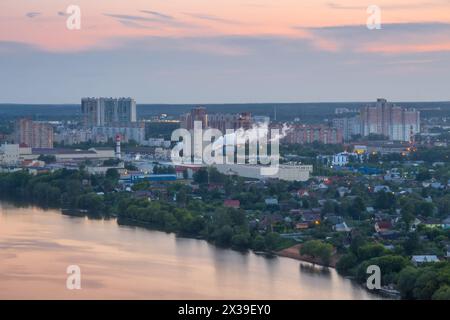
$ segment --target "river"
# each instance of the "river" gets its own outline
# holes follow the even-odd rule
[[[94,220],[63,215],[57,210],[45,210],[34,207],[20,207],[0,201],[0,299],[376,299],[378,298],[351,281],[338,275],[334,269],[326,269],[287,258],[268,258],[250,253],[242,253],[231,250],[218,248],[202,240],[179,238],[174,235],[140,228],[119,226],[115,220]],[[67,270],[68,265],[78,265],[81,271],[81,290],[66,289]]]

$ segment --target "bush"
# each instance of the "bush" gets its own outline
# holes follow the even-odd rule
[[[310,256],[315,259],[318,258],[321,263],[325,265],[329,265],[331,258],[333,250],[333,249],[332,245],[323,242],[319,240],[311,240],[306,242],[301,246],[300,250],[300,254]]]

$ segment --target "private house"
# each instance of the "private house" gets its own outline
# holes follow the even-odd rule
[[[411,259],[412,263],[417,266],[418,265],[426,263],[432,263],[439,262],[439,260],[437,256],[435,255],[413,255]]]
[[[340,224],[344,222],[344,220],[342,216],[340,216],[332,214],[328,214],[324,216],[325,221],[326,221],[333,225]]]
[[[293,216],[297,216],[301,215],[302,211],[301,209],[291,209],[289,212],[290,215]]]
[[[416,218],[415,218],[413,222],[411,224],[410,231],[414,231],[417,230],[418,226],[422,223],[420,219]]]
[[[439,182],[432,182],[430,186],[434,189],[443,189],[444,187],[444,185]]]
[[[296,208],[297,204],[296,202],[288,201],[281,201],[280,203],[279,201],[280,210],[284,211],[288,211]]]
[[[346,194],[350,194],[351,190],[349,188],[341,186],[337,188],[337,191],[340,197],[344,197]]]
[[[443,225],[442,224],[440,220],[435,218],[422,218],[422,224],[427,228],[431,229],[438,228],[442,228]]]
[[[278,204],[278,200],[275,198],[266,198],[265,200],[265,204],[268,206],[277,206]]]
[[[391,192],[391,188],[390,190],[389,186],[383,185],[376,185],[374,188],[374,192],[376,193],[384,191],[382,192]]]
[[[296,223],[295,228],[298,230],[304,230],[309,228],[309,223],[303,222],[298,222],[300,223]]]
[[[230,208],[239,209],[240,207],[240,201],[238,200],[226,199],[223,204],[225,208],[226,207]]]
[[[326,191],[329,187],[324,183],[320,183],[317,188],[318,190],[322,191]]]
[[[303,212],[302,217],[302,221],[307,223],[311,225],[319,225],[321,221],[321,216],[319,213],[307,212]]]
[[[376,234],[376,236],[384,240],[394,240],[398,239],[401,235],[402,234],[398,231],[392,230],[386,230],[388,231],[383,231],[379,233]]]
[[[259,226],[261,229],[265,229],[272,228],[274,225],[283,223],[284,220],[282,216],[278,214],[265,214],[262,218],[259,224]]]
[[[445,229],[450,229],[450,216],[447,217],[447,218],[442,221],[442,227]]]
[[[300,197],[309,197],[310,195],[309,191],[306,189],[300,189],[297,191],[297,195]]]
[[[347,226],[346,222],[342,222],[344,223],[340,223],[333,226],[333,230],[337,232],[351,232],[352,229],[351,228]]]
[[[392,225],[391,221],[385,220],[384,221],[380,221],[376,222],[374,227],[376,232],[378,233],[382,233],[391,230],[393,226]]]
[[[216,184],[212,183],[208,185],[208,191],[210,192],[214,191],[218,191],[222,193],[224,192],[224,188],[223,184]]]

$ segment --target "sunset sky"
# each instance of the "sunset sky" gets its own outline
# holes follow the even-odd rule
[[[158,0],[0,0],[0,102],[35,103],[78,103],[82,96],[132,96],[140,103],[186,103],[368,101],[382,96],[395,101],[450,100],[450,0]],[[81,10],[81,30],[70,30],[66,27],[67,7],[77,4]],[[369,30],[366,26],[368,6],[374,4],[381,8],[381,30]]]

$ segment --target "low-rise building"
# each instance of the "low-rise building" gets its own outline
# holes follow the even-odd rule
[[[0,165],[15,165],[19,163],[20,153],[20,148],[19,144],[4,144],[0,146]]]
[[[223,174],[234,175],[250,178],[262,180],[271,179],[278,179],[288,181],[307,181],[310,177],[310,173],[312,173],[313,167],[312,165],[294,165],[284,164],[278,166],[278,171],[273,175],[264,175],[262,170],[267,167],[259,165],[237,164],[215,164],[216,169]]]

